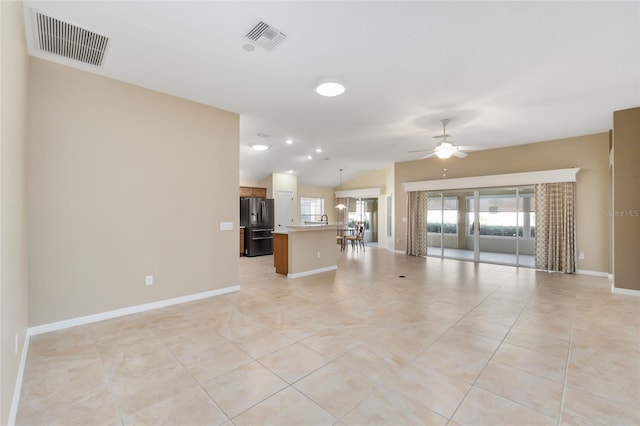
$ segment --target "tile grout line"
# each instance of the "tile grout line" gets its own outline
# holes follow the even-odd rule
[[[174,359],[194,381],[197,385],[204,393],[215,405],[224,415],[227,419],[227,421],[231,421],[231,418],[227,414],[203,387],[203,383],[196,379],[186,366],[183,364],[177,356],[156,333],[152,326],[148,327],[152,333],[161,343],[165,348],[171,354]],[[154,405],[172,398],[180,394],[178,393],[160,401],[158,401],[150,406]],[[217,334],[227,341],[226,338],[218,333],[214,330],[211,330],[212,332]]]
[[[573,342],[573,336],[575,323],[575,319],[577,307],[577,301],[578,297],[576,292],[576,296],[574,300],[574,304],[571,325],[571,330],[569,342],[569,346],[566,359],[565,371],[563,383],[563,389],[558,417],[558,426],[561,424],[562,416],[563,413],[567,387],[567,383],[569,368],[569,361],[571,357],[571,354]]]
[[[511,331],[515,326],[518,321],[536,293],[538,289],[536,288],[531,294],[528,299],[526,303],[524,304],[517,317],[509,328],[509,329],[500,342],[477,376],[474,380],[471,386],[454,411],[449,419],[449,422],[452,421],[458,411],[468,396],[471,391],[476,385],[476,383],[486,368],[500,348]],[[498,396],[526,408],[531,409],[515,401],[511,401],[510,399],[497,395]],[[508,280],[506,280],[487,297],[487,298],[496,291],[504,285]],[[544,413],[540,413],[544,415]]]

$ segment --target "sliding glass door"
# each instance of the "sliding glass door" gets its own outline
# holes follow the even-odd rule
[[[444,192],[428,192],[428,210],[427,214],[428,242],[427,255],[432,256],[483,262],[533,267],[535,246],[535,199],[532,187],[475,189]]]

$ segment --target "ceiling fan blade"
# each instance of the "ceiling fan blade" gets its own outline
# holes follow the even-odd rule
[[[452,136],[448,134],[444,134],[442,135],[437,135],[433,136],[434,139],[438,139],[449,138]]]
[[[434,151],[431,149],[424,149],[420,150],[412,150],[406,151],[409,153],[425,152],[430,151]]]
[[[484,145],[475,145],[473,146],[457,146],[458,149],[464,151],[476,151],[481,150],[489,148],[488,147]]]
[[[427,155],[420,158],[420,160],[433,157],[437,155],[436,154],[435,152],[432,153]]]
[[[457,157],[459,158],[463,158],[467,156],[468,154],[459,150],[456,150],[452,155]]]

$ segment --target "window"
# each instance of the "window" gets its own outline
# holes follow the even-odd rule
[[[312,222],[321,221],[322,217],[324,213],[324,199],[322,198],[300,197],[300,214],[302,225],[306,222]]]
[[[516,231],[519,237],[530,238],[535,238],[535,214],[533,205],[535,201],[534,197],[528,194],[520,195],[517,199],[514,195],[480,196],[480,207],[479,212],[480,236],[516,237]],[[469,225],[467,231],[467,235],[474,235],[474,230],[473,197],[467,197],[467,222]]]
[[[442,228],[444,228],[444,233],[456,235],[458,231],[457,229],[458,223],[458,197],[444,197],[444,210],[442,210],[442,200],[439,196],[427,197],[427,233],[442,233]]]

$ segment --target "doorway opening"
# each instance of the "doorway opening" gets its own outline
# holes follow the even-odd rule
[[[350,198],[348,205],[349,210],[347,220],[348,220],[347,227],[350,228],[356,229],[362,224],[364,228],[364,243],[378,243],[378,198]]]

